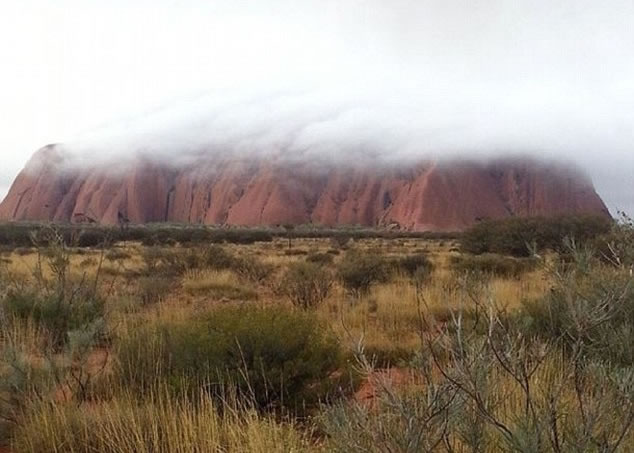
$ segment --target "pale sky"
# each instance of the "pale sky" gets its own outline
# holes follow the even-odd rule
[[[224,145],[263,147],[285,143],[291,151],[310,149],[318,153],[341,153],[351,147],[400,156],[437,152],[481,156],[523,152],[573,160],[588,171],[610,208],[634,212],[634,6],[630,0],[276,0],[269,1],[225,0],[107,0],[3,0],[0,5],[0,198],[33,152],[47,143],[68,142],[88,159],[128,153],[140,146],[173,159],[189,146]]]

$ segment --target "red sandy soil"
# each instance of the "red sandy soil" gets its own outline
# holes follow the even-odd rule
[[[415,373],[408,369],[390,368],[388,369],[378,370],[368,377],[355,394],[354,398],[358,403],[372,407],[377,396],[381,393],[383,385],[388,385],[392,388],[396,388],[407,386],[420,384],[419,379],[417,379]]]

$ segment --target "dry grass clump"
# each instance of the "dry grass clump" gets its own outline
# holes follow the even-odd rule
[[[207,312],[177,320],[168,318],[147,322],[123,333],[116,345],[119,365],[115,382],[117,386],[143,393],[157,383],[165,382],[174,392],[191,392],[202,386],[213,393],[231,386],[260,409],[301,413],[324,399],[341,391],[338,386],[344,384],[332,376],[342,369],[344,356],[340,346],[333,335],[320,320],[308,313],[283,306],[251,307],[227,304]]]
[[[195,400],[179,398],[161,390],[147,398],[139,400],[132,395],[125,393],[112,400],[78,407],[74,404],[42,404],[30,410],[14,433],[12,448],[16,451],[27,453],[78,453],[101,452],[105,453],[136,452],[172,453],[245,452],[263,453],[276,452],[300,452],[319,451],[310,441],[309,435],[301,431],[291,422],[280,422],[270,417],[260,415],[247,407],[233,406],[227,403],[221,409],[222,415],[210,397],[202,394]]]
[[[468,272],[480,274],[484,277],[491,276],[519,279],[527,273],[535,270],[537,266],[537,260],[530,258],[518,258],[488,253],[480,255],[460,255],[452,257],[452,266],[458,272]]]
[[[209,270],[205,271],[191,271],[186,273],[182,281],[182,286],[185,291],[190,294],[208,297],[216,299],[243,300],[252,300],[257,299],[258,295],[257,291],[250,287],[249,283],[242,281],[234,272],[227,270],[218,271]]]
[[[138,295],[140,298],[143,305],[147,305],[160,302],[167,298],[175,285],[175,280],[173,277],[156,275],[141,276],[137,281],[138,287]]]

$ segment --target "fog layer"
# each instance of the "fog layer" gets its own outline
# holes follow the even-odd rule
[[[128,53],[146,63],[129,72],[142,91],[154,85],[155,96],[122,105],[119,112],[98,115],[82,129],[48,141],[60,141],[83,162],[126,158],[140,152],[175,163],[202,151],[209,153],[273,153],[291,158],[356,160],[370,158],[389,160],[454,157],[484,158],[520,154],[571,160],[588,171],[611,208],[634,210],[634,188],[630,179],[634,171],[634,4],[630,1],[546,0],[388,0],[233,2],[170,2],[166,0],[132,7],[116,1],[106,8],[71,2],[77,13],[64,13],[56,28],[71,24],[93,38],[93,48],[100,56],[106,48],[115,53],[111,67],[91,82],[102,87],[104,97],[115,92],[121,73],[109,80],[107,75],[127,60],[119,55]],[[82,19],[99,14],[98,37],[83,28]],[[48,10],[52,17],[60,16],[59,9]]]

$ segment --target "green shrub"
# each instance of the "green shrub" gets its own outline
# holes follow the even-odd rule
[[[211,238],[212,242],[224,242],[238,244],[252,244],[258,242],[273,242],[273,235],[269,230],[248,229],[222,229],[214,230]]]
[[[17,426],[26,407],[40,395],[47,395],[55,385],[55,381],[48,365],[42,360],[33,360],[29,358],[33,356],[34,351],[28,351],[23,344],[12,344],[14,339],[8,339],[9,333],[2,328],[1,332],[3,337],[0,343],[0,451]]]
[[[328,295],[333,283],[332,275],[323,267],[313,263],[306,262],[292,263],[281,280],[280,287],[280,292],[285,295],[297,306],[303,308],[311,308],[316,306],[322,302]]]
[[[217,270],[231,269],[235,266],[236,261],[235,257],[228,251],[224,247],[217,245],[213,245],[205,250],[204,255],[204,263],[206,267]]]
[[[594,242],[594,247],[597,251],[597,256],[604,262],[614,266],[619,266],[632,268],[634,265],[634,220],[622,212],[619,221],[610,232],[599,237]]]
[[[613,225],[613,221],[605,216],[580,215],[581,216],[533,217],[526,218],[516,217],[500,220],[490,220],[481,222],[465,232],[461,239],[461,247],[464,252],[476,254],[491,253],[506,254],[519,257],[525,257],[530,255],[529,246],[536,245],[539,250],[549,249],[562,252],[566,251],[563,245],[564,238],[568,237],[573,238],[580,244],[591,242],[599,236],[608,233]]]
[[[588,270],[574,268],[558,275],[554,286],[546,296],[535,301],[525,301],[521,309],[513,316],[525,333],[554,341],[563,341],[568,349],[580,348],[584,355],[595,359],[628,366],[634,365],[634,352],[630,346],[634,341],[634,289],[630,272],[592,265]]]
[[[32,239],[31,234],[37,227],[33,225],[28,226],[9,223],[4,224],[0,224],[0,244],[15,247],[32,247]]]
[[[159,302],[168,295],[172,288],[173,280],[171,277],[151,275],[138,278],[139,291],[141,298],[142,304],[145,305],[153,304]]]
[[[416,356],[416,352],[412,351],[411,347],[406,347],[401,345],[396,342],[391,342],[383,346],[373,345],[365,345],[364,352],[367,358],[379,369],[387,369],[393,367],[407,367]]]
[[[431,275],[434,266],[425,253],[418,253],[413,255],[409,255],[395,260],[394,265],[408,276],[412,278],[416,276]]]
[[[377,283],[387,282],[391,276],[393,268],[391,264],[384,258],[376,254],[365,254],[354,252],[349,252],[343,258],[338,267],[338,276],[344,288],[351,293],[357,296],[369,292],[371,286]]]
[[[96,247],[103,246],[111,242],[110,239],[105,231],[96,229],[83,229],[78,232],[77,239],[74,245],[78,247]]]
[[[104,317],[104,302],[101,298],[88,294],[82,294],[78,292],[72,300],[58,294],[44,295],[34,291],[20,292],[10,290],[2,301],[2,308],[7,315],[23,320],[31,319],[46,329],[51,335],[56,345],[66,344],[68,332],[79,329]]]
[[[181,275],[189,270],[199,269],[205,266],[207,255],[198,252],[196,249],[174,248],[169,248],[157,246],[143,248],[142,256],[145,266],[146,273],[149,275],[158,273],[163,275],[174,276]]]
[[[269,277],[273,271],[273,266],[267,263],[265,263],[252,256],[243,256],[245,257],[236,258],[233,265],[233,270],[242,277],[254,283],[260,283]]]
[[[278,306],[265,308],[225,306],[217,309],[204,316],[184,322],[170,322],[152,326],[140,326],[127,337],[122,338],[119,346],[120,376],[127,387],[142,389],[161,379],[169,383],[175,390],[182,391],[182,385],[202,383],[211,391],[234,385],[240,394],[255,402],[260,409],[274,409],[282,407],[299,411],[305,406],[309,407],[326,397],[334,384],[331,374],[341,366],[342,355],[336,340],[312,314],[286,310]]]
[[[488,253],[480,255],[465,255],[453,256],[451,259],[452,267],[455,271],[475,273],[505,278],[520,278],[524,273],[529,272],[535,269],[537,265],[537,260],[532,258],[517,258]]]
[[[32,270],[32,279],[12,285],[11,289],[5,292],[0,300],[0,311],[15,319],[32,321],[47,330],[51,337],[55,348],[59,349],[67,344],[69,334],[86,326],[91,326],[104,318],[104,301],[98,291],[99,273],[91,276],[85,274],[79,278],[73,278],[70,265],[71,250],[65,245],[63,236],[56,231],[51,229],[46,231],[48,243],[47,247],[38,249],[38,263]]]
[[[211,228],[206,226],[157,224],[157,225],[134,226],[122,231],[118,236],[119,240],[141,241],[145,245],[189,245],[207,243],[222,243],[251,244],[257,242],[269,242],[273,240],[273,235],[269,230],[263,229],[231,228]]]
[[[157,274],[168,276],[179,276],[189,271],[207,268],[215,270],[233,270],[242,277],[253,282],[258,283],[269,277],[273,270],[273,266],[265,263],[252,256],[235,257],[221,246],[214,245],[201,252],[194,248],[170,248],[155,246],[143,248],[142,256],[145,266],[145,273],[150,276]]]

